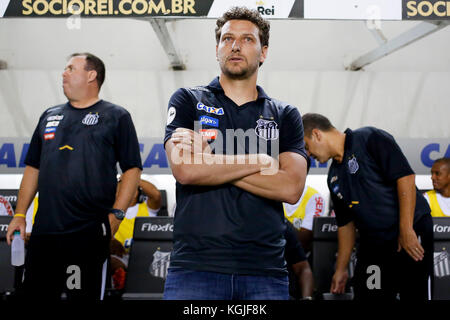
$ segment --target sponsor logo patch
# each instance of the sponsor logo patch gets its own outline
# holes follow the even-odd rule
[[[333,193],[336,193],[334,194],[338,193],[339,189],[339,185],[335,185],[333,188]]]
[[[224,112],[223,108],[219,108],[207,106],[200,102],[198,102],[196,107],[197,107],[198,110],[206,111],[205,112],[214,114],[219,115],[223,115],[224,113]]]
[[[205,116],[201,116],[199,120],[200,120],[200,123],[206,125],[214,127],[218,127],[219,125],[219,120],[211,117]]]
[[[47,118],[47,121],[59,121],[63,119],[64,117],[64,115],[53,115],[55,116],[51,116]]]
[[[58,126],[60,122],[58,121],[51,121],[47,123],[46,125],[47,129],[49,127],[56,127]]]
[[[44,134],[44,139],[47,140],[54,139],[55,135],[55,133],[46,133],[48,134]]]
[[[45,131],[45,133],[51,133],[56,131],[56,128],[54,127],[49,127],[51,128],[46,128]]]
[[[213,129],[202,129],[201,128],[200,133],[202,137],[206,137],[209,140],[215,140],[217,136],[217,130]]]

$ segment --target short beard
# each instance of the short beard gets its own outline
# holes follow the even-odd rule
[[[258,69],[259,65],[251,65],[246,68],[241,69],[240,71],[234,72],[227,68],[226,63],[222,65],[220,65],[221,70],[224,75],[233,80],[244,80],[250,78]]]

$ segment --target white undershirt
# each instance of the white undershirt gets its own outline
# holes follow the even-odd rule
[[[305,210],[305,215],[301,225],[301,227],[308,230],[312,230],[313,220],[315,214],[320,216],[324,216],[324,199],[319,193],[315,193],[308,201]],[[293,205],[286,203],[284,205],[286,212],[286,214],[289,218],[294,213],[302,201],[306,193],[307,187],[305,187],[303,193],[301,197],[297,203]]]

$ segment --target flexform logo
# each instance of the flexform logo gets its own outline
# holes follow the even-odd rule
[[[154,232],[158,231],[167,232],[173,232],[173,224],[169,223],[168,223],[164,225],[148,223],[144,223],[143,225],[142,223],[141,231],[145,231]]]
[[[434,224],[433,228],[433,232],[436,233],[450,233],[450,226],[441,225],[437,224]]]
[[[322,232],[337,232],[338,228],[338,226],[334,224],[331,224],[327,223],[323,225],[321,229]]]

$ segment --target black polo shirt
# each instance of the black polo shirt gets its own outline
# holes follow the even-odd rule
[[[174,221],[174,244],[171,260],[171,266],[214,272],[262,275],[286,275],[286,266],[283,253],[285,242],[284,237],[285,225],[282,203],[254,195],[230,184],[206,186],[183,185],[176,183],[176,199],[177,203]],[[169,101],[168,122],[166,129],[165,142],[169,139],[176,128],[186,128],[194,130],[194,121],[201,123],[203,132],[211,139],[210,143],[216,154],[251,154],[261,152],[276,156],[283,152],[295,152],[307,157],[304,149],[302,120],[298,110],[294,107],[268,97],[261,87],[257,87],[258,95],[257,100],[238,106],[224,94],[217,77],[209,85],[189,89],[183,88],[176,91]],[[247,134],[247,139],[239,138],[232,133]],[[230,132],[226,129],[239,130]],[[257,149],[254,141],[258,141]]]
[[[74,232],[89,228],[98,221],[106,221],[109,210],[114,205],[117,181],[117,161],[123,172],[134,167],[142,169],[140,151],[135,129],[130,115],[124,108],[105,101],[101,100],[91,106],[83,109],[75,108],[68,103],[51,108],[43,113],[34,132],[26,158],[25,164],[39,169],[38,191],[39,195],[39,203],[32,232],[36,234],[62,234]]]
[[[393,240],[398,237],[399,219],[399,204],[396,184],[398,179],[409,175],[414,174],[406,158],[392,136],[383,130],[372,127],[365,127],[353,131],[348,128],[345,132],[346,136],[345,141],[343,162],[339,163],[334,160],[331,165],[328,175],[327,181],[334,207],[338,226],[343,226],[353,220],[360,233],[361,241],[379,242]],[[414,216],[414,223],[418,222],[423,215],[430,214],[430,209],[424,197],[416,188],[416,204]]]

